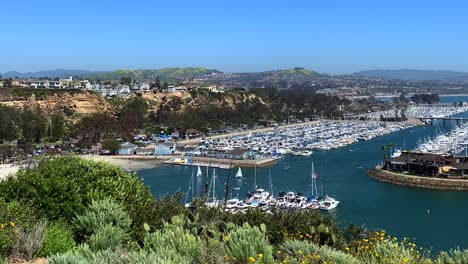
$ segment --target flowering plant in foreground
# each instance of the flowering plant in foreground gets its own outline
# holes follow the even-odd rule
[[[365,263],[399,263],[403,264],[418,263],[431,263],[429,253],[429,251],[422,248],[417,248],[417,247],[413,239],[404,238],[400,240],[387,234],[384,230],[370,233],[368,237],[358,240],[346,248],[345,251],[355,256]]]

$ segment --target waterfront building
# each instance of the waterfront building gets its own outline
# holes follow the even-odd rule
[[[241,148],[235,148],[231,150],[219,151],[210,151],[206,153],[206,156],[210,157],[226,159],[234,159],[239,160],[252,159],[256,159],[258,156],[255,151],[249,149]]]
[[[129,142],[126,142],[120,145],[120,147],[119,152],[118,150],[119,155],[131,155],[136,154],[137,145],[136,147],[136,145]]]
[[[468,178],[468,157],[455,156],[451,155],[416,152],[403,151],[400,156],[387,159],[385,168],[394,172],[399,172],[424,176],[446,178]]]
[[[156,144],[154,153],[157,155],[169,155],[173,154],[176,149],[176,145],[175,142],[160,142]]]

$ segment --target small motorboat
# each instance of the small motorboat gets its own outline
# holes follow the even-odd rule
[[[326,197],[325,199],[319,202],[320,208],[322,210],[328,211],[333,209],[337,207],[339,203],[340,202],[336,200],[332,197]]]

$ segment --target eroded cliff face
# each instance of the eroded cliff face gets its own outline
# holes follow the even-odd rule
[[[70,113],[83,114],[91,114],[101,112],[108,112],[112,111],[112,107],[107,100],[100,95],[85,91],[70,93],[66,92],[54,93],[37,98],[34,93],[30,97],[25,96],[10,95],[0,94],[0,105],[8,106],[17,108],[32,107],[38,106],[46,112],[60,110]]]
[[[106,112],[110,113],[118,111],[107,99],[98,94],[87,91],[49,91],[35,91],[23,92],[19,90],[15,92],[0,91],[0,105],[8,106],[17,108],[34,107],[38,106],[46,112],[50,112],[60,110],[64,112],[68,115],[75,114],[83,115]],[[140,96],[148,101],[150,107],[150,111],[156,112],[163,108],[168,108],[175,112],[181,112],[185,110],[189,107],[195,108],[210,105],[215,105],[227,109],[234,109],[242,105],[248,105],[254,103],[258,103],[268,107],[268,104],[254,94],[250,93],[236,92],[216,93],[200,92],[196,93],[182,92],[167,93],[148,91],[129,96]]]
[[[153,111],[157,112],[162,106],[170,106],[170,108],[177,112],[183,111],[188,107],[199,107],[209,105],[216,105],[227,109],[229,108],[233,109],[242,104],[249,104],[255,101],[263,105],[268,106],[268,104],[254,94],[250,93],[229,92],[223,93],[210,93],[204,92],[200,93],[178,92],[171,93],[153,92],[145,92],[140,95],[148,101]]]

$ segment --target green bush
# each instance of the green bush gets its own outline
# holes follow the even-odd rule
[[[200,255],[199,246],[200,240],[196,237],[183,228],[181,224],[166,224],[163,230],[157,230],[154,232],[145,234],[144,245],[146,250],[150,250],[156,252],[173,252],[171,253],[177,255],[177,254],[192,260],[198,260]]]
[[[0,228],[0,260],[1,258],[9,256],[9,253],[13,244],[14,234],[12,231],[4,228]]]
[[[465,250],[455,249],[453,250],[448,251],[450,252],[441,252],[437,258],[434,262],[434,264],[461,264],[468,263],[468,250],[464,249]]]
[[[92,201],[90,205],[82,215],[77,215],[74,222],[78,229],[84,236],[88,236],[96,232],[103,227],[109,225],[117,227],[121,229],[125,232],[129,231],[131,225],[131,221],[130,217],[127,213],[122,206],[114,202],[109,199],[105,199],[100,201]]]
[[[299,240],[301,235],[306,239],[337,248],[343,248],[345,243],[342,233],[332,218],[325,216],[316,210],[272,210],[270,214],[261,210],[250,209],[242,214],[234,214],[220,210],[208,208],[202,206],[197,209],[201,223],[222,222],[232,222],[238,225],[245,223],[252,225],[259,226],[263,223],[268,227],[267,234],[270,243],[274,245],[280,244],[286,239],[295,238]],[[311,236],[305,237],[306,233]],[[296,235],[299,237],[290,237]],[[327,228],[320,227],[321,225]]]
[[[6,202],[16,201],[34,208],[39,218],[45,217],[52,221],[63,220],[69,222],[77,214],[82,214],[88,204],[90,204],[93,198],[102,199],[109,197],[124,205],[134,223],[132,227],[137,235],[142,233],[141,228],[144,222],[150,218],[153,206],[155,202],[149,190],[136,175],[132,175],[124,172],[118,167],[73,156],[63,156],[47,160],[42,160],[35,168],[28,171],[24,170],[18,172],[15,178],[11,177],[0,183],[0,198],[4,198]]]
[[[13,223],[20,226],[25,227],[30,227],[37,222],[37,219],[34,212],[30,207],[25,204],[15,200],[8,202],[6,202],[4,198],[0,198],[0,224],[4,224]]]
[[[266,238],[266,228],[263,223],[259,229],[257,226],[251,227],[248,223],[244,223],[242,227],[238,227],[230,231],[224,239],[226,247],[226,253],[231,260],[239,261],[242,263],[248,263],[254,261],[257,263],[273,263],[272,247],[269,244]]]
[[[323,261],[328,263],[341,264],[359,264],[359,261],[351,255],[326,246],[320,246],[317,244],[306,241],[291,240],[287,240],[278,247],[277,255],[278,259],[282,259],[286,258],[291,257],[299,262],[313,263],[318,260]]]
[[[115,250],[122,247],[123,243],[127,240],[128,236],[124,229],[108,224],[98,228],[89,238],[87,242],[91,250],[95,252],[109,249],[111,250]]]
[[[39,256],[43,257],[47,257],[55,254],[62,253],[66,252],[75,248],[76,244],[73,238],[73,234],[71,230],[60,225],[55,224],[46,228],[44,236],[44,241],[41,249],[38,254]]]

